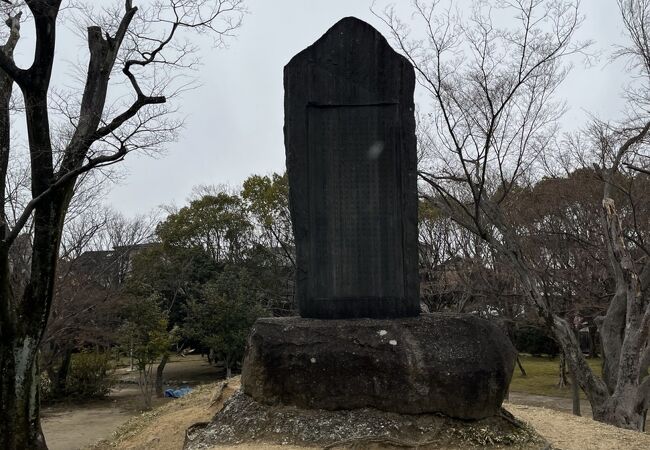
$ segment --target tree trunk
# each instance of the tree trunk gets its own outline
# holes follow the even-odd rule
[[[599,354],[598,341],[598,333],[596,325],[590,325],[588,328],[589,343],[590,349],[590,358],[598,358]]]
[[[567,379],[566,360],[563,352],[560,353],[559,368],[559,375],[558,386],[559,388],[563,388],[567,386],[568,384]]]
[[[593,408],[593,418],[598,421],[613,425],[622,428],[638,431],[644,430],[644,422],[645,416],[634,408],[631,403],[622,399],[617,396],[612,396],[601,408]]]
[[[143,406],[145,410],[150,410],[152,406],[152,366],[151,364],[147,365],[145,363],[144,368],[139,367],[139,375],[138,379],[141,392],[143,396]]]
[[[1,388],[0,401],[2,413],[0,417],[0,448],[4,450],[47,449],[40,424],[40,401],[39,397],[40,381],[37,358],[39,345],[46,325],[53,294],[55,272],[63,218],[71,191],[51,195],[51,202],[44,202],[35,210],[33,240],[29,281],[20,300],[16,302],[11,291],[8,249],[0,248],[0,343],[0,360]]]
[[[0,447],[4,450],[20,450],[24,449],[47,450],[39,419],[39,383],[37,358],[38,340],[32,337],[12,340],[2,340],[0,347],[0,371],[3,375],[0,379],[0,401],[2,405],[0,419]]]
[[[129,371],[132,372],[134,371],[134,367],[133,350],[133,344],[131,340],[131,343],[129,347],[129,356],[130,366]]]
[[[571,384],[572,392],[572,410],[573,414],[577,416],[581,416],[580,392],[580,388],[574,371],[570,369]]]
[[[158,398],[162,398],[164,394],[163,389],[163,374],[166,363],[168,362],[169,356],[168,354],[164,354],[160,362],[157,367],[156,374],[155,387],[155,391]]]
[[[56,394],[64,394],[66,390],[67,380],[71,364],[72,356],[72,349],[66,349],[62,359],[61,365],[57,371],[55,380],[54,387]]]
[[[521,362],[519,355],[518,354],[516,361],[517,364],[522,376],[527,378],[527,374]]]
[[[18,321],[15,299],[12,294],[9,255],[7,246],[0,244],[0,450],[47,449],[40,425],[39,414],[40,407],[39,394],[39,376],[37,358],[41,330],[35,327],[29,327],[25,320]],[[0,232],[0,237],[4,238],[4,227]]]

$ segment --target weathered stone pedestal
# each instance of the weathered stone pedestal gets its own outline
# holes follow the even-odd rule
[[[187,430],[185,450],[194,450],[240,444],[265,448],[271,445],[293,445],[323,448],[361,448],[365,449],[408,448],[455,450],[477,448],[540,450],[548,445],[537,433],[502,410],[501,406],[515,363],[515,351],[506,336],[491,323],[469,315],[427,314],[417,318],[334,320],[291,318],[259,319],[252,332],[242,374],[242,390],[236,393],[210,423],[198,424]]]
[[[344,409],[371,408],[403,414],[440,413],[453,418],[475,420],[493,416],[499,411],[513,372],[516,352],[505,334],[490,322],[468,315],[428,314],[413,318],[391,319],[322,320],[294,318],[273,318],[257,320],[252,332],[242,374],[242,390],[259,402],[271,405],[292,405],[302,408],[334,410]]]

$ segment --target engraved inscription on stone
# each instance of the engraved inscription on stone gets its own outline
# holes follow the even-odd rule
[[[405,58],[395,52],[380,33],[366,23],[355,18],[344,18],[314,44],[296,55],[285,68],[285,142],[290,192],[290,205],[296,245],[296,296],[301,316],[314,318],[395,317],[413,316],[419,314],[419,285],[417,263],[417,215],[416,150],[413,96],[415,81],[413,68]]]
[[[391,257],[402,254],[402,233],[400,217],[400,185],[396,183],[398,166],[394,134],[399,121],[397,105],[374,105],[340,106],[333,105],[326,107],[310,107],[308,111],[309,185],[309,204],[318,206],[312,209],[310,243],[313,267],[319,267],[318,273],[311,277],[312,292],[320,293],[325,301],[330,298],[387,297],[400,298],[404,296],[404,285],[401,277],[403,266],[401,257]]]

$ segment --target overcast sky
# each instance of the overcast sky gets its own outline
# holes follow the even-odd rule
[[[265,174],[284,171],[283,124],[283,96],[282,75],[283,67],[293,55],[312,43],[337,21],[346,16],[355,16],[367,21],[384,33],[385,29],[369,11],[370,0],[247,0],[248,13],[237,38],[231,41],[228,49],[205,48],[199,88],[185,95],[182,105],[182,113],[187,116],[187,123],[178,142],[169,146],[165,154],[157,159],[131,154],[123,164],[127,174],[122,182],[113,188],[106,201],[128,216],[151,210],[163,204],[183,204],[193,186],[200,184],[239,184],[251,174]],[[565,117],[565,129],[579,128],[584,122],[584,109],[599,114],[605,118],[616,118],[621,108],[619,96],[623,81],[620,66],[606,65],[604,60],[600,65],[587,69],[578,65],[567,80],[560,93],[568,102],[570,110]],[[609,53],[613,43],[622,40],[622,27],[615,0],[584,0],[582,10],[587,17],[579,36],[596,40],[598,47]],[[408,0],[399,0],[400,7],[408,4]]]

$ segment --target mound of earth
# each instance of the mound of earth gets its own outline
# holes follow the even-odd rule
[[[333,411],[313,409],[302,409],[290,406],[269,406],[257,402],[241,391],[237,390],[211,422],[196,425],[188,429],[185,450],[194,450],[243,444],[248,446],[269,444],[327,448],[378,448],[415,447],[423,449],[499,448],[522,449],[539,449],[546,446],[546,442],[529,427],[515,419],[507,411],[490,418],[471,422],[458,420],[435,414],[410,415],[387,412],[369,408]]]
[[[182,449],[185,436],[185,430],[195,423],[209,420],[223,407],[224,403],[240,386],[240,377],[233,377],[226,383],[222,382],[209,384],[197,387],[189,394],[131,419],[113,433],[113,437],[109,440],[102,441],[92,446],[87,450],[106,450],[111,449],[134,450],[178,450]]]

